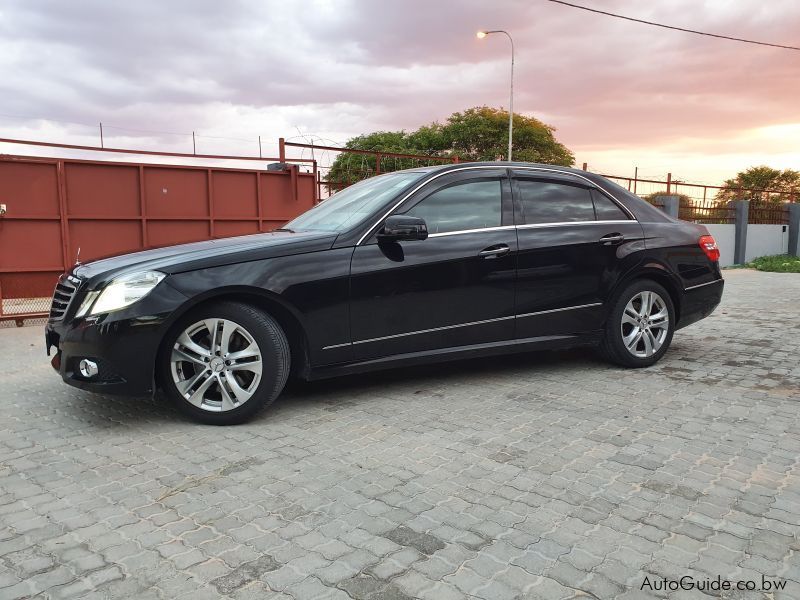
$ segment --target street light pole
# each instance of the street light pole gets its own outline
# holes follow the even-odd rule
[[[514,67],[514,44],[512,36],[506,30],[489,30],[487,31],[481,31],[477,32],[477,38],[482,39],[491,34],[501,33],[507,36],[511,45],[511,59],[510,82],[509,122],[509,129],[508,152],[507,159],[510,163],[512,159],[513,123],[513,89]]]

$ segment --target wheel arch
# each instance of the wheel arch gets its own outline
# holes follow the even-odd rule
[[[244,303],[264,311],[277,321],[284,331],[289,342],[291,359],[291,374],[307,379],[310,369],[309,342],[302,318],[296,309],[277,295],[266,290],[244,286],[231,286],[218,288],[193,297],[172,314],[165,327],[154,362],[155,383],[158,384],[158,366],[166,350],[164,341],[185,315],[202,306],[216,302],[227,301]]]
[[[618,282],[611,296],[612,299],[616,299],[617,295],[627,286],[634,281],[645,279],[649,279],[661,285],[668,293],[672,302],[675,313],[676,322],[680,320],[682,299],[682,289],[676,280],[676,277],[672,274],[661,264],[651,262],[643,265]]]

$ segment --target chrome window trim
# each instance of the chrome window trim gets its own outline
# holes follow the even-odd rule
[[[378,219],[354,245],[359,246],[373,233],[377,226],[409,198],[427,184],[442,176],[452,173],[469,170],[484,170],[501,169],[522,170],[557,173],[582,179],[592,188],[605,195],[629,216],[631,221],[638,222],[632,212],[612,194],[603,189],[589,179],[579,174],[564,170],[541,167],[518,166],[510,165],[492,165],[466,166],[447,170],[437,174],[421,183],[405,195]],[[609,223],[613,221],[590,221],[594,223]],[[517,227],[525,227],[528,225],[517,225]],[[452,234],[460,232],[445,232]],[[462,230],[465,232],[474,230]]]
[[[688,291],[702,287],[704,287],[710,285],[717,284],[723,281],[725,281],[721,278],[712,281],[687,287],[684,288],[684,291]]]
[[[507,230],[511,230],[515,229],[515,225],[509,225],[505,226],[501,226],[481,228],[461,230],[452,231],[452,232],[429,233],[428,237],[440,237],[463,234],[481,232],[498,231]]]
[[[613,195],[600,187],[595,183],[586,177],[576,173],[561,170],[542,167],[514,166],[516,167],[508,167],[514,170],[524,170],[548,172],[552,172],[575,177],[584,180],[589,184],[591,188],[597,190],[605,195],[610,199],[626,214],[630,217],[630,220],[637,221],[637,220],[631,211]]]
[[[351,342],[332,345],[323,347],[322,350],[327,350],[349,346],[397,338],[458,328],[504,321],[509,319],[524,318],[533,316],[578,309],[601,306],[602,302],[566,307],[535,312],[477,321],[445,326],[395,334]]]
[[[468,166],[447,170],[437,174],[421,183],[405,195],[378,219],[367,231],[364,235],[362,235],[356,243],[356,247],[362,245],[363,241],[370,236],[381,223],[402,204],[409,198],[423,187],[438,178],[448,174],[468,170],[478,170],[505,169],[509,167],[501,165],[493,165],[491,166],[483,165],[477,166]],[[473,230],[463,230],[466,231],[475,231]]]
[[[632,223],[630,220],[607,220],[603,221],[580,221],[564,222],[540,223],[517,225],[517,229],[530,229],[535,228],[558,227],[577,225],[591,225],[624,224]]]

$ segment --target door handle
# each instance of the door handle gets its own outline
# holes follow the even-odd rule
[[[603,245],[618,245],[624,241],[624,235],[617,233],[613,233],[604,236],[600,238],[599,242]]]
[[[493,246],[491,246],[479,252],[477,256],[484,258],[493,258],[507,254],[510,250],[509,246],[505,244],[500,244]]]

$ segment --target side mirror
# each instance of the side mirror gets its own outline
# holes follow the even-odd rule
[[[385,221],[383,227],[377,235],[378,241],[392,241],[425,240],[428,236],[427,226],[424,219],[416,217],[404,215],[391,215]]]

